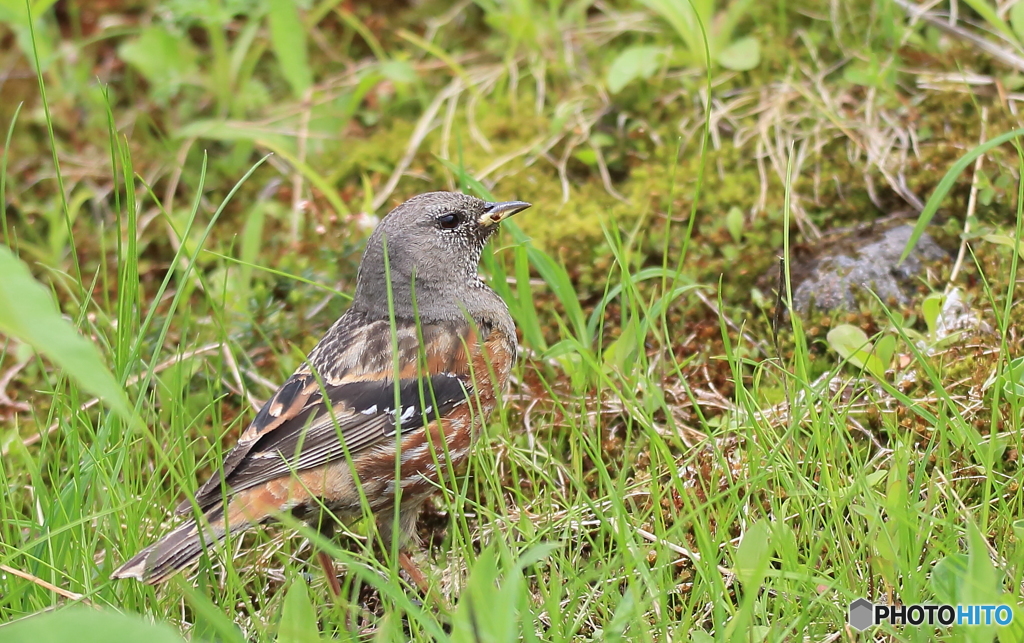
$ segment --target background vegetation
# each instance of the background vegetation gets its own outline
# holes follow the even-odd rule
[[[0,179],[4,242],[0,250],[0,621],[0,640],[116,640],[293,641],[322,640],[842,640],[858,638],[845,621],[849,601],[1021,603],[1024,558],[1020,454],[1024,369],[1015,286],[1020,249],[1022,157],[1015,137],[1024,78],[1024,3],[973,0],[916,7],[901,0],[730,0],[507,0],[384,2],[257,0],[0,0],[0,136],[6,134]],[[111,570],[171,525],[171,508],[209,474],[257,409],[347,305],[362,244],[378,217],[407,197],[433,188],[534,202],[493,244],[484,269],[515,315],[524,345],[511,392],[478,446],[467,478],[449,481],[421,522],[423,564],[437,592],[421,598],[387,558],[373,556],[360,526],[327,547],[341,563],[345,596],[332,601],[300,525],[257,532],[161,589],[108,580]],[[901,215],[932,229],[961,259],[920,277],[921,296],[899,309],[867,296],[855,311],[784,316],[793,259],[826,248],[836,234]],[[865,637],[1024,641],[1024,615],[1008,628],[879,627]]]

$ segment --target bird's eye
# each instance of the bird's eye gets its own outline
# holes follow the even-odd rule
[[[450,230],[455,228],[462,222],[462,217],[460,213],[456,212],[449,212],[439,216],[437,219],[438,225],[443,229]]]

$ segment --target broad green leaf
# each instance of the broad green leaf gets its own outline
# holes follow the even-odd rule
[[[123,389],[108,369],[100,352],[95,345],[80,335],[72,325],[61,314],[48,291],[32,277],[27,266],[14,255],[8,247],[0,245],[0,315],[0,332],[27,344],[64,370],[81,388],[98,397],[125,419],[131,419],[128,402]]]
[[[716,57],[718,63],[724,68],[735,71],[745,71],[753,69],[759,65],[761,58],[759,40],[749,36],[738,39],[719,52]]]
[[[702,15],[710,15],[714,7],[718,6],[722,9],[714,16],[714,20],[710,21],[711,39],[720,49],[722,45],[733,41],[733,37],[737,24],[751,13],[750,6],[756,0],[731,0],[727,3],[717,3],[709,2]]]
[[[509,580],[499,584],[498,558],[493,547],[485,548],[474,562],[468,581],[461,594],[454,616],[451,640],[455,643],[475,643],[479,641],[487,641],[497,643],[511,643],[516,639],[515,624],[519,601],[504,594],[502,590]],[[522,584],[516,583],[521,590]]]
[[[249,299],[252,288],[254,266],[258,261],[265,217],[268,207],[268,201],[261,199],[255,202],[249,210],[240,237],[239,260],[236,266],[225,265],[227,276],[227,283],[224,301],[228,308],[232,308],[244,315],[250,315]]]
[[[528,601],[525,578],[520,567],[512,566],[504,574],[494,600],[494,604],[513,606],[515,609],[501,609],[491,613],[495,616],[492,629],[493,635],[492,640],[514,643],[519,641],[518,632],[519,611],[518,606]]]
[[[752,637],[754,609],[759,591],[764,584],[774,550],[772,543],[772,528],[767,520],[762,519],[748,526],[734,555],[734,572],[743,586],[743,599],[735,615],[729,620],[720,640],[748,643],[761,641],[756,636]]]
[[[169,625],[162,623],[154,623],[138,615],[120,613],[112,609],[99,610],[75,606],[50,613],[40,614],[3,627],[0,631],[0,638],[6,643],[64,643],[71,641],[78,643],[135,643],[142,641],[149,643],[183,643],[184,639]]]
[[[591,145],[597,148],[601,148],[613,146],[616,142],[614,137],[604,132],[594,132],[588,139]]]
[[[843,68],[843,79],[851,83],[863,86],[870,87],[876,85],[877,71],[877,67],[872,66],[868,62],[856,61],[852,61]]]
[[[873,487],[887,477],[888,470],[884,469],[880,469],[865,475],[864,480],[865,484],[869,487]]]
[[[751,525],[744,534],[735,555],[735,561],[734,570],[738,579],[746,586],[745,591],[755,591],[763,582],[769,566],[772,554],[770,526],[767,521],[762,519]]]
[[[1019,357],[1011,360],[1003,377],[1003,392],[1008,396],[1019,399],[1024,399],[1024,357]]]
[[[1010,9],[1009,14],[1010,25],[1017,37],[1018,41],[1024,43],[1024,2],[1016,1]]]
[[[968,522],[968,561],[966,573],[962,579],[960,598],[964,604],[998,604],[1002,593],[998,572],[992,562],[987,544],[979,529],[973,522]],[[963,628],[965,639],[971,643],[991,643],[995,634],[995,626],[978,625],[973,627]]]
[[[908,486],[905,479],[899,475],[899,467],[893,467],[889,471],[885,494],[884,506],[889,519],[886,525],[897,526],[895,522],[907,523],[911,520],[907,509],[910,504]]]
[[[802,561],[803,557],[800,553],[799,540],[793,528],[784,521],[777,520],[771,522],[771,536],[774,554],[779,561],[783,572],[791,572],[804,569]],[[790,515],[781,511],[789,507],[790,501],[786,500],[782,505],[779,515]]]
[[[34,69],[38,63],[38,68],[45,72],[54,60],[59,33],[43,18],[57,0],[38,0],[31,4],[30,11],[35,20],[29,21],[29,3],[23,0],[0,0],[0,24],[10,28],[14,33],[19,47]]]
[[[296,575],[286,594],[278,630],[277,643],[318,643],[322,640],[317,625],[317,617],[309,596],[306,584],[301,575]]]
[[[593,149],[587,148],[578,148],[572,155],[574,159],[589,167],[593,168],[597,167],[597,154]]]
[[[517,564],[520,569],[525,569],[540,562],[545,559],[552,553],[562,548],[564,543],[554,542],[542,542],[530,547],[520,555]]]
[[[922,314],[928,329],[929,336],[934,336],[937,326],[938,319],[945,301],[945,296],[941,293],[931,293],[922,302]]]
[[[396,83],[411,83],[416,81],[418,77],[414,67],[408,61],[398,60],[388,60],[378,64],[377,68],[382,77]]]
[[[27,26],[28,22],[28,15],[25,8],[30,5],[31,14],[38,19],[46,14],[52,6],[56,4],[58,0],[36,0],[30,3],[23,0],[0,0],[0,21],[7,22],[12,22],[20,26]]]
[[[647,79],[657,71],[662,63],[666,49],[662,47],[642,45],[627,48],[620,53],[611,64],[606,75],[606,83],[610,92],[617,93],[634,80],[641,79]]]
[[[194,80],[199,72],[196,63],[197,53],[186,38],[176,36],[161,27],[154,26],[146,28],[135,38],[122,44],[118,50],[120,58],[138,70],[150,85],[152,93],[157,100],[164,101],[173,96],[183,84]]]
[[[612,372],[625,373],[631,372],[635,367],[638,352],[643,345],[638,339],[640,335],[639,326],[634,316],[630,315],[628,320],[623,324],[620,335],[605,346],[602,355],[604,366]]]
[[[217,119],[201,119],[183,125],[174,132],[175,137],[181,139],[194,138],[202,138],[224,142],[239,141],[252,141],[264,146],[276,152],[294,153],[295,143],[286,136],[267,131],[255,124],[239,121],[233,121]]]
[[[1015,33],[1005,21],[1000,18],[995,7],[985,0],[965,0],[963,1],[973,9],[987,22],[989,26],[999,31],[1010,39],[1015,39]]]
[[[273,49],[283,74],[290,85],[295,97],[302,98],[312,83],[312,73],[309,65],[306,40],[306,30],[300,18],[297,5],[293,0],[269,0],[269,22]]]
[[[827,335],[827,340],[830,346],[843,358],[858,367],[866,370],[878,379],[884,379],[886,366],[873,351],[873,347],[864,331],[855,326],[844,324],[831,329]]]
[[[694,61],[700,65],[705,67],[707,58],[705,49],[710,27],[711,9],[710,3],[673,0],[640,0],[642,4],[657,13],[670,24],[682,40]],[[699,16],[694,12],[694,8],[703,14]]]
[[[897,580],[898,558],[898,543],[895,537],[893,528],[883,521],[879,521],[877,533],[873,534],[870,540],[874,552],[873,565],[886,582],[892,583]]]
[[[750,635],[747,639],[753,643],[761,643],[766,640],[768,636],[772,631],[772,627],[761,625],[756,625],[751,628]]]
[[[875,343],[874,352],[883,369],[888,369],[892,362],[893,357],[895,353],[897,342],[896,336],[888,334],[878,339]]]
[[[744,216],[743,211],[739,208],[733,205],[728,212],[725,218],[725,224],[733,240],[738,243],[742,240],[742,236],[744,224]]]
[[[963,554],[951,554],[940,559],[933,567],[930,578],[930,585],[937,601],[941,603],[955,605],[961,602],[960,590],[968,567],[968,556]]]
[[[605,626],[603,640],[611,642],[615,642],[623,640],[623,636],[631,623],[636,623],[639,619],[640,615],[637,611],[637,602],[633,587],[627,587],[623,593],[622,598],[616,607],[612,618]]]
[[[1017,241],[1008,235],[994,234],[986,234],[981,236],[982,239],[988,242],[1006,246],[1016,250],[1018,254],[1021,258],[1024,258],[1024,241]],[[1024,6],[1024,2],[1019,3],[1021,4],[1014,6]]]
[[[239,628],[226,613],[205,594],[201,592],[190,584],[176,579],[175,584],[185,595],[189,604],[194,611],[194,619],[193,636],[202,640],[217,641],[221,643],[242,643],[246,640]]]
[[[998,633],[1000,643],[1024,643],[1024,605],[1020,604],[1014,604],[1008,601],[1008,603],[1014,612],[1012,622],[1006,626],[999,628]]]

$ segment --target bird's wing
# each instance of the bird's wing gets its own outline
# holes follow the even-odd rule
[[[312,352],[307,361],[269,399],[226,457],[222,468],[196,492],[195,501],[203,509],[222,499],[221,481],[236,492],[291,473],[315,467],[360,451],[381,440],[416,429],[469,400],[472,389],[468,354],[477,336],[469,323],[421,324],[397,321],[394,336],[388,320],[367,323],[354,314],[341,318]],[[178,507],[178,513],[188,513],[193,505],[187,500]],[[398,379],[395,383],[395,356],[391,346],[397,346]],[[396,388],[400,404],[396,408]]]

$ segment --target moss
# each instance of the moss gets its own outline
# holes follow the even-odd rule
[[[616,106],[598,105],[591,98],[579,97],[582,110],[606,110],[591,130],[602,137],[602,148],[614,178],[614,189],[626,198],[626,204],[608,192],[597,169],[579,158],[570,160],[568,203],[563,204],[562,180],[551,161],[526,155],[515,158],[488,178],[501,177],[491,190],[499,197],[528,199],[538,206],[516,219],[537,247],[563,261],[584,297],[600,291],[613,262],[603,228],[613,224],[625,230],[643,224],[639,248],[647,265],[662,265],[667,240],[670,266],[680,256],[688,216],[695,211],[698,220],[683,269],[697,282],[717,282],[720,275],[729,274],[721,293],[727,302],[746,302],[762,274],[776,263],[785,231],[782,227],[785,185],[767,158],[763,178],[753,155],[755,141],[736,145],[726,137],[718,149],[708,149],[703,162],[703,178],[696,207],[694,201],[702,165],[696,137],[687,142],[677,160],[678,123],[702,113],[697,96],[650,104],[644,121],[636,121],[629,110],[651,97],[640,83],[617,96]],[[862,157],[856,144],[843,135],[809,153],[792,185],[794,197],[811,222],[821,230],[858,224],[907,208],[906,202],[887,187],[886,179]],[[469,134],[467,112],[470,94],[462,95],[447,145],[450,158],[475,176],[501,156],[515,153],[531,142],[566,127],[558,118],[535,113],[532,84],[520,82],[513,97],[504,78],[476,105],[475,123],[494,149],[487,151]],[[912,106],[890,105],[922,139],[907,162],[905,173],[909,189],[924,200],[956,159],[976,144],[978,116],[971,97],[943,94]],[[363,175],[371,177],[378,190],[391,174],[414,129],[416,121],[393,116],[370,129],[364,138],[354,135],[333,144],[324,144],[319,158],[309,158],[311,166],[335,168],[327,175],[351,203],[361,203],[358,185]],[[394,203],[420,191],[446,188],[450,170],[435,155],[442,147],[443,127],[436,127],[424,140],[417,155],[393,196]],[[981,212],[1002,222],[1014,197],[999,169],[1012,162],[1010,150],[992,150],[993,197]],[[723,224],[725,214],[734,206],[746,214],[742,238],[738,242]],[[1005,115],[992,113],[989,132],[1012,127]],[[969,179],[965,175],[952,193],[953,200],[965,197]],[[740,127],[754,127],[757,115],[742,117]],[[548,153],[558,159],[564,153],[565,140]],[[875,199],[870,198],[864,174],[875,184]],[[745,82],[768,82],[753,75],[744,75]],[[801,242],[798,230],[793,229],[793,243]],[[933,143],[927,133],[943,134]]]

